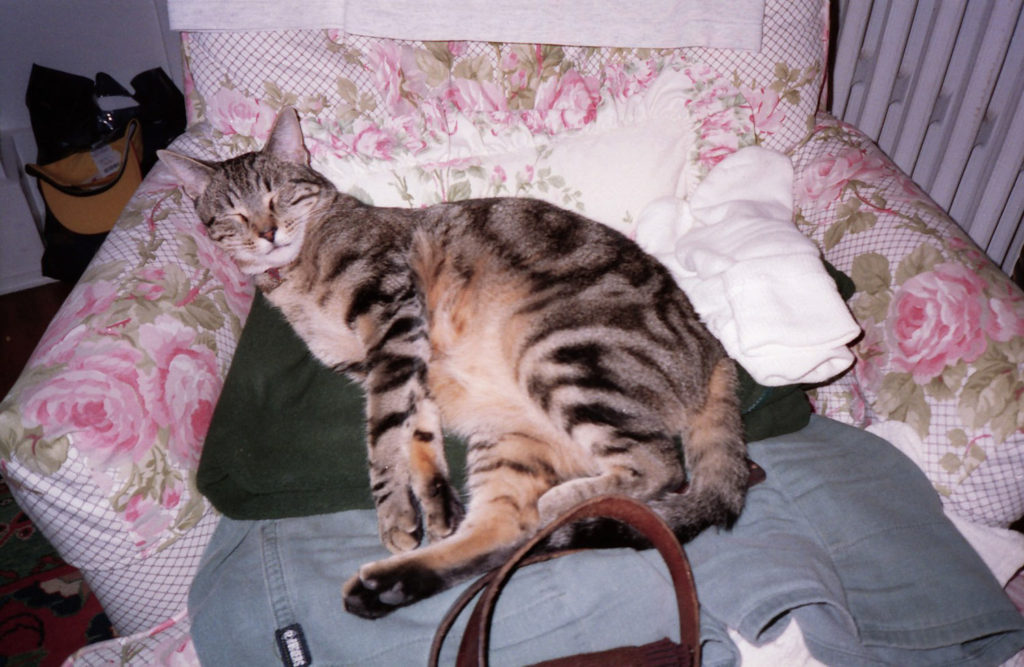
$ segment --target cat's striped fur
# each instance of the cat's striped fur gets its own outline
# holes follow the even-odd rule
[[[382,541],[395,555],[366,565],[343,587],[348,610],[374,618],[492,567],[548,520],[582,500],[603,493],[623,493],[650,503],[685,539],[709,525],[730,521],[742,509],[748,472],[736,394],[735,365],[699,320],[688,301],[661,264],[617,231],[537,200],[509,198],[465,201],[417,209],[375,208],[340,193],[310,167],[295,112],[282,112],[265,149],[210,166],[167,152],[161,157],[181,179],[209,233],[255,280],[324,364],[360,379],[367,393],[369,470]],[[449,483],[441,442],[441,424],[468,440],[468,509],[465,513]],[[686,472],[680,460],[675,438],[682,438]],[[430,543],[417,550],[424,528]]]

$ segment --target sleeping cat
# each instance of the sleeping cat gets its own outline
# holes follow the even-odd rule
[[[288,108],[279,115],[265,149],[211,165],[165,151],[160,159],[176,174],[211,236],[281,311],[320,362],[359,380],[365,389],[369,470],[381,540],[394,555],[365,565],[343,587],[348,611],[375,618],[496,566],[545,523],[584,499],[611,492],[645,500],[686,540],[707,526],[731,521],[742,509],[748,472],[736,391],[736,368],[663,266],[616,230],[534,199],[500,198],[446,203],[420,209],[377,208],[341,193],[310,166],[296,113]],[[450,485],[442,445],[441,424],[467,439],[468,510]],[[681,436],[686,467],[681,463],[676,438]],[[416,550],[425,531],[430,543]]]

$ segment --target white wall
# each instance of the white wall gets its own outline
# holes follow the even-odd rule
[[[23,100],[32,63],[91,77],[100,71],[107,72],[130,90],[129,81],[139,72],[155,67],[163,67],[180,86],[181,66],[176,34],[166,29],[166,0],[0,0],[0,132],[29,126],[28,114]]]
[[[161,66],[181,89],[181,65],[177,34],[167,30],[166,0],[0,0],[0,177],[0,294],[22,289],[47,282],[38,269],[42,248],[37,229],[40,204],[34,182],[24,177],[23,165],[36,159],[36,151],[25,101],[25,93],[32,63],[92,78],[101,71],[111,75],[130,91],[130,81],[137,73]]]

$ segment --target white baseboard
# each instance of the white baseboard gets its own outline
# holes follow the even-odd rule
[[[0,174],[0,295],[33,287],[53,281],[41,274],[41,263],[43,245],[37,224],[18,173],[22,166],[14,156],[14,151],[10,150],[12,142],[6,135],[2,140],[7,150],[3,151],[3,168]]]

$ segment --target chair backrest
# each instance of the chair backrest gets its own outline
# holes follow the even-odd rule
[[[755,41],[748,17],[734,17],[734,36],[724,35],[728,23],[679,38],[712,46],[684,46],[680,48],[556,47],[531,45],[529,22],[522,20],[525,40],[436,42],[357,36],[338,29],[309,29],[224,31],[230,24],[232,12],[216,10],[218,4],[237,5],[233,0],[197,3],[207,9],[193,16],[186,11],[196,0],[172,0],[172,23],[178,4],[178,28],[189,27],[184,36],[191,121],[208,119],[219,128],[247,136],[267,130],[268,112],[288,103],[317,116],[333,135],[343,136],[373,125],[394,136],[386,121],[417,112],[428,119],[453,105],[480,111],[507,111],[529,117],[552,111],[561,118],[543,120],[548,129],[558,130],[591,121],[590,98],[607,88],[622,96],[642,88],[645,76],[671,56],[703,65],[732,84],[749,104],[760,142],[768,147],[788,151],[806,135],[822,91],[827,58],[828,0],[764,0],[760,23],[762,32],[758,51],[743,50]],[[615,28],[624,35],[645,33],[636,25],[646,25],[651,33],[659,31],[666,23],[658,13],[673,5],[688,5],[681,0],[674,2],[651,2],[647,15],[619,17]],[[304,3],[289,10],[276,7],[278,26],[287,14],[308,17],[286,25],[308,25],[317,14]],[[608,26],[608,17],[582,12],[569,34],[588,34],[588,25]],[[754,15],[761,0],[724,3]],[[524,19],[547,3],[521,2]],[[236,25],[262,25],[256,16],[242,15]],[[722,3],[692,3],[712,7],[707,11],[721,14]],[[396,22],[395,34],[404,38],[412,34]],[[468,2],[469,11],[487,4]],[[201,30],[204,20],[214,31]]]

